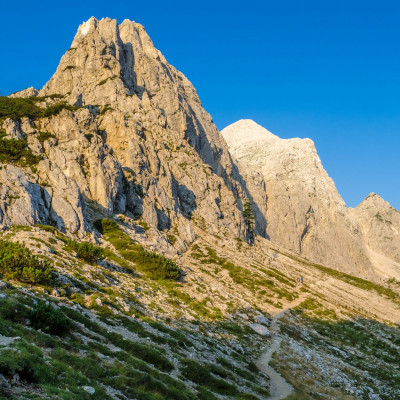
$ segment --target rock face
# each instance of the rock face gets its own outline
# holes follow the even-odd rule
[[[246,230],[242,213],[242,200],[245,196],[245,186],[232,161],[225,142],[206,111],[202,107],[196,91],[184,75],[171,66],[155,47],[142,26],[127,20],[118,26],[117,20],[92,18],[80,26],[70,48],[62,58],[55,74],[39,93],[32,88],[12,95],[16,97],[38,96],[44,100],[39,106],[45,107],[55,103],[60,98],[79,109],[65,109],[53,116],[34,120],[32,131],[25,132],[17,121],[8,121],[4,128],[10,138],[27,137],[30,148],[44,157],[37,171],[41,180],[46,181],[54,191],[65,191],[66,186],[75,187],[90,207],[90,214],[125,214],[135,219],[140,218],[156,233],[167,230],[177,236],[176,248],[185,249],[184,242],[194,241],[193,223],[210,233],[220,233],[245,238]],[[69,217],[68,224],[76,229],[78,219],[84,227],[83,214],[78,213],[76,195],[72,203],[77,220]],[[37,139],[40,132],[47,132],[52,136],[42,143]],[[62,199],[58,198],[54,205],[64,208]]]
[[[281,139],[268,131],[251,120],[241,120],[224,129],[222,133],[247,185],[257,212],[262,214],[266,223],[262,222],[257,228],[262,231],[265,225],[266,235],[274,242],[323,264],[364,277],[371,277],[374,273],[363,240],[358,222],[349,211],[337,191],[333,182],[324,169],[316,152],[314,144],[310,139]]]
[[[46,224],[51,223],[62,230],[67,230],[73,233],[82,233],[85,231],[84,204],[80,191],[75,182],[70,180],[59,170],[50,169],[49,167],[45,168],[45,164],[44,160],[39,167],[48,170],[48,175],[53,181],[54,186],[42,186],[33,182],[20,168],[10,165],[4,166],[0,171],[0,227],[2,228],[11,225],[23,225]]]
[[[387,202],[375,193],[371,193],[355,209],[349,209],[358,221],[365,241],[369,249],[370,256],[374,261],[377,266],[378,272],[383,276],[389,278],[396,277],[400,280],[400,212],[395,209]]]

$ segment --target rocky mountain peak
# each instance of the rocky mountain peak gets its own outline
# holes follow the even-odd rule
[[[385,200],[380,196],[375,193],[371,193],[356,207],[350,210],[359,223],[361,230],[370,253],[370,256],[379,267],[380,275],[387,277],[400,276],[400,212],[395,209]]]
[[[250,120],[242,120],[225,128],[222,133],[245,181],[251,195],[258,220],[258,229],[265,229],[266,235],[274,242],[317,261],[350,272],[365,276],[372,275],[371,263],[364,254],[365,250],[357,221],[349,212],[334,183],[323,167],[312,140],[296,138],[290,139],[282,139]]]
[[[389,203],[376,193],[372,192],[355,208],[361,210],[359,209],[374,207],[378,209],[383,208],[391,209],[395,210],[393,208]]]
[[[229,145],[236,146],[240,146],[247,143],[259,140],[275,140],[279,138],[260,125],[254,121],[250,119],[242,119],[225,128],[222,132],[226,141],[229,142]]]
[[[21,125],[18,121],[7,121],[5,129],[17,137],[28,136],[28,142],[33,143],[43,159],[36,170],[42,175],[35,180],[50,182],[49,169],[53,170],[66,181],[66,185],[77,190],[69,195],[82,210],[75,209],[68,214],[74,217],[60,216],[62,201],[52,202],[54,195],[50,194],[46,210],[33,219],[35,223],[49,223],[51,215],[60,228],[68,230],[71,225],[82,233],[90,226],[92,216],[123,214],[136,221],[140,218],[152,232],[157,247],[171,251],[171,243],[176,242],[175,249],[184,250],[186,245],[195,239],[195,227],[211,233],[222,233],[245,238],[246,230],[242,213],[242,200],[245,196],[245,186],[232,161],[225,142],[209,115],[203,108],[195,90],[185,76],[168,63],[150,39],[142,25],[126,20],[119,25],[115,19],[106,18],[99,20],[93,17],[80,25],[70,48],[63,56],[55,73],[38,94],[33,88],[16,94],[20,96],[38,95],[40,107],[54,107],[48,118],[36,119],[34,129],[26,118]],[[52,140],[43,140],[44,146],[37,138],[37,132],[45,132]],[[5,210],[8,219],[4,218],[4,225],[12,224],[14,217]],[[36,212],[36,205],[30,207],[33,200],[29,197],[25,208]],[[164,232],[172,232],[179,238],[167,240]],[[49,209],[60,203],[56,213]],[[68,218],[75,223],[65,223]],[[15,182],[9,182],[9,186],[15,186]]]

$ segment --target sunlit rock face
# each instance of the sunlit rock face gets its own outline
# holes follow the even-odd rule
[[[361,276],[374,276],[374,272],[366,250],[358,221],[349,211],[336,189],[335,184],[324,169],[317,154],[313,141],[309,139],[281,139],[251,120],[241,120],[224,129],[222,133],[246,183],[257,208],[265,219],[266,234],[272,241],[318,262]]]
[[[142,219],[156,231],[173,231],[178,237],[178,247],[194,240],[193,224],[212,234],[222,234],[245,238],[246,232],[242,212],[242,199],[245,195],[245,187],[232,161],[225,142],[208,114],[203,108],[195,90],[185,76],[170,65],[156,48],[141,25],[127,20],[118,25],[117,20],[92,18],[80,26],[71,46],[62,58],[55,74],[39,93],[40,97],[59,95],[72,106],[78,106],[78,110],[63,110],[58,115],[36,121],[38,131],[52,132],[54,140],[46,141],[42,154],[50,163],[42,164],[39,170],[43,176],[49,175],[46,167],[57,170],[76,183],[82,196],[94,209],[113,214],[122,213]],[[15,94],[21,96],[38,95],[30,90]]]

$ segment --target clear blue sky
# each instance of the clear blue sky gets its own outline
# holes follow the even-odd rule
[[[220,129],[241,118],[251,118],[282,138],[309,137],[313,139],[325,167],[348,205],[355,206],[373,190],[380,195],[400,210],[400,1],[336,0],[309,0],[185,1],[126,1],[112,0],[54,2],[45,0],[36,2],[2,2],[0,36],[2,40],[0,71],[0,92],[5,95],[32,85],[39,88],[51,77],[62,55],[69,47],[79,24],[93,15],[97,18],[108,16],[121,22],[126,18],[142,23],[157,46],[171,63],[184,73],[194,84],[204,105]]]

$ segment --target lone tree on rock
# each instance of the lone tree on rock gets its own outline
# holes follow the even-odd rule
[[[246,199],[246,200],[243,207],[243,216],[245,220],[247,231],[247,236],[250,244],[254,244],[255,230],[254,232],[255,223],[255,219],[253,209],[251,203],[249,199]]]

